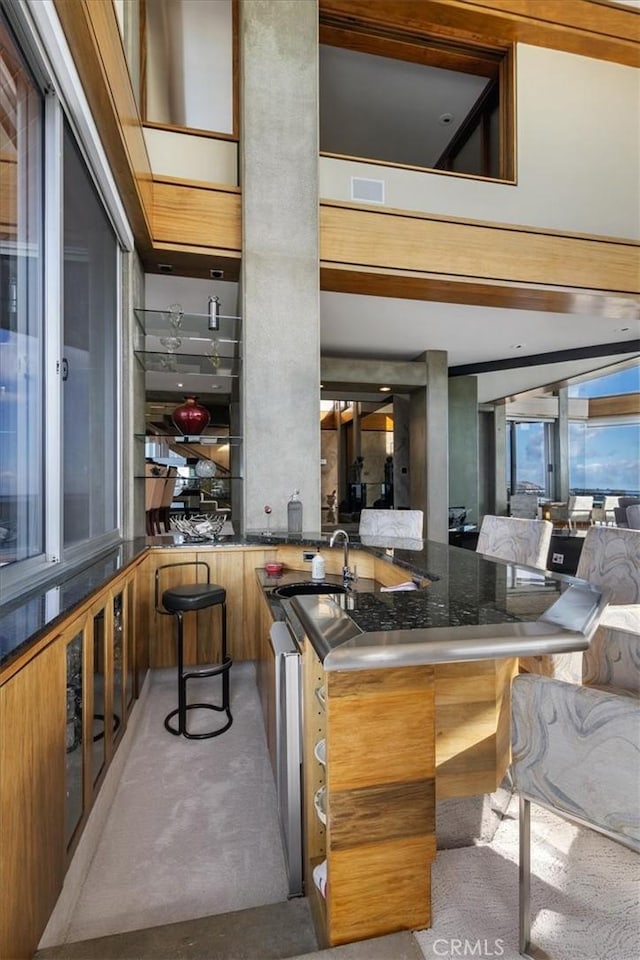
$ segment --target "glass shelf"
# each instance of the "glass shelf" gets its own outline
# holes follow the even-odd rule
[[[144,434],[135,434],[136,439],[143,440],[149,442],[178,444],[219,445],[239,446],[242,442],[242,438],[237,436],[231,436],[218,434],[184,435],[158,434],[146,433]]]
[[[186,375],[190,374],[203,375],[226,378],[238,377],[240,373],[240,360],[236,357],[226,357],[221,354],[214,356],[210,353],[194,354],[160,351],[135,350],[135,354],[142,368],[147,372],[176,374]]]
[[[208,326],[209,314],[182,313],[172,312],[167,309],[161,310],[134,308],[134,314],[144,336],[176,336],[182,338],[201,338],[225,340],[232,342],[239,342],[240,335],[241,317],[220,315],[218,330],[210,330]]]
[[[221,476],[216,473],[213,477],[199,477],[194,473],[187,477],[179,475],[172,479],[195,485],[196,484],[214,488],[222,487],[230,483],[244,480],[243,476],[231,475],[226,475]],[[147,480],[166,479],[166,477],[158,477],[136,474],[134,478]]]

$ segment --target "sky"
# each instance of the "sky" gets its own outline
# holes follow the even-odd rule
[[[629,422],[617,420],[607,423],[603,420],[592,424],[576,421],[570,423],[570,489],[583,489],[596,491],[619,490],[631,493],[640,492],[640,419]],[[518,480],[532,482],[544,488],[545,479],[544,429],[540,423],[518,425]],[[571,386],[568,393],[573,397],[595,397],[640,392],[640,364],[628,369]]]
[[[570,386],[568,391],[570,397],[590,397],[605,396],[640,392],[640,364],[628,369]]]

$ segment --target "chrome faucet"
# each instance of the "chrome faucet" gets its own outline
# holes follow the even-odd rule
[[[340,528],[334,531],[330,539],[329,547],[332,548],[338,536],[342,536],[344,540],[344,552],[342,573],[344,586],[349,590],[351,582],[355,580],[355,574],[350,570],[349,563],[349,538],[348,534],[345,530]]]

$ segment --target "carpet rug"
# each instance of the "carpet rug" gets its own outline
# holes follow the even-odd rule
[[[531,836],[532,862],[531,898],[533,943],[553,960],[636,960],[640,955],[640,858],[634,852],[594,832],[572,824],[532,804]],[[433,925],[431,929],[417,932],[416,937],[426,960],[442,957],[462,957],[518,959],[518,843],[517,800],[514,796],[490,844],[439,851],[432,873]]]
[[[232,727],[220,737],[199,741],[176,737],[164,730],[163,719],[177,703],[175,670],[154,670],[148,701],[104,830],[64,938],[65,943],[284,901],[287,896],[286,872],[277,816],[275,789],[266,743],[253,662],[234,663],[231,673]],[[219,678],[189,682],[191,701],[220,698]],[[211,725],[223,716],[197,712],[189,721],[191,732],[198,732],[199,720]]]

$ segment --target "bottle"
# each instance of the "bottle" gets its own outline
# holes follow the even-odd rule
[[[288,533],[298,534],[302,534],[302,504],[299,498],[299,490],[295,490],[287,503],[287,521]]]
[[[323,580],[325,575],[325,562],[323,557],[320,553],[319,550],[313,558],[312,563],[311,578],[314,580]]]

